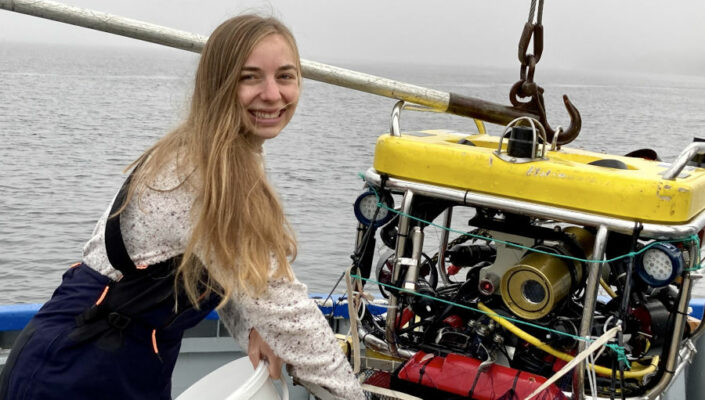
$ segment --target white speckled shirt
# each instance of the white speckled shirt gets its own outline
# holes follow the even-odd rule
[[[255,328],[278,356],[289,365],[290,372],[300,379],[323,386],[339,397],[347,399],[365,399],[364,395],[328,324],[315,304],[308,296],[306,286],[297,280],[291,281],[280,279],[270,280],[268,291],[258,298],[237,293],[226,306],[219,311],[220,317],[242,349],[247,349],[248,335],[251,328]],[[179,185],[181,179],[173,166],[166,170],[152,186],[158,190],[146,190],[139,199],[135,198],[121,214],[121,229],[126,248],[135,265],[152,265],[183,253],[192,231],[191,209],[195,196],[190,184]],[[122,274],[110,265],[106,254],[104,235],[106,219],[110,210],[109,206],[98,222],[91,238],[84,247],[83,262],[100,273],[117,280]]]

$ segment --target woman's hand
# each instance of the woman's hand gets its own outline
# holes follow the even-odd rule
[[[260,360],[264,360],[268,362],[269,375],[274,379],[279,379],[281,375],[282,361],[278,356],[277,357],[267,343],[262,338],[259,334],[256,329],[252,328],[249,335],[248,354],[250,361],[256,369]]]

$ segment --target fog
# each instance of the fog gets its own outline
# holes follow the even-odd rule
[[[447,0],[434,2],[413,0],[367,0],[345,1],[321,0],[272,0],[268,1],[178,0],[65,0],[64,4],[106,12],[206,35],[223,20],[244,11],[256,11],[277,16],[293,29],[298,41],[303,58],[329,63],[362,62],[395,62],[438,65],[468,65],[518,67],[517,44],[523,25],[527,21],[530,0],[485,1]],[[655,1],[651,0],[589,1],[564,0],[546,2],[543,17],[545,32],[545,49],[540,64],[541,68],[614,70],[679,74],[705,75],[705,2],[696,0]],[[154,45],[6,11],[0,9],[0,44],[11,42],[38,42],[52,44],[149,47]]]

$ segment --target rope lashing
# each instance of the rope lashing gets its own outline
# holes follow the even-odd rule
[[[637,251],[629,252],[619,256],[604,260],[600,260],[586,259],[547,251],[533,248],[514,243],[480,235],[453,229],[449,227],[442,226],[408,214],[387,206],[380,201],[379,194],[374,186],[368,185],[373,192],[375,193],[378,207],[433,227],[461,235],[483,240],[498,243],[532,252],[543,254],[565,259],[586,263],[611,263],[623,259],[636,256],[646,251],[652,247],[660,243],[695,243],[695,248],[700,249],[700,241],[698,235],[694,234],[686,238],[678,239],[655,241],[649,244]],[[700,264],[699,256],[693,267],[685,270],[690,272],[699,270],[703,268]],[[360,176],[364,178],[363,174],[357,174]]]
[[[373,279],[361,277],[360,275],[352,274],[349,277],[361,280],[384,286],[388,288],[397,290],[401,293],[418,296],[449,305],[486,315],[512,331],[511,327],[501,321],[529,326],[541,330],[568,337],[588,343],[595,342],[592,338],[575,335],[514,318],[509,317],[495,313],[481,303],[477,305],[481,308],[476,308],[426,294],[419,293],[380,282]],[[528,338],[534,341],[533,345],[550,354],[565,361],[571,361],[574,356],[558,351],[525,332],[515,327],[513,334],[518,330],[519,336],[526,340]],[[629,378],[639,378],[654,371],[659,357],[654,357],[650,366],[642,369],[628,372],[625,376]],[[632,368],[626,356],[625,349],[617,344],[607,343],[604,346],[615,352],[620,360],[624,361],[628,368]],[[597,373],[604,376],[608,376],[611,372],[609,368],[596,365],[592,365]]]

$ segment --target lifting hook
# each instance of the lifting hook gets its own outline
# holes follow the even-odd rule
[[[544,89],[533,82],[521,80],[512,85],[509,96],[512,104],[515,109],[537,115],[539,121],[545,128],[548,143],[553,142],[556,132],[548,123],[543,95]],[[582,125],[582,119],[579,111],[570,100],[567,95],[563,95],[563,101],[570,118],[570,122],[567,128],[561,130],[560,134],[556,141],[557,145],[564,145],[570,143],[579,135]],[[529,101],[520,101],[519,98],[530,97]]]

